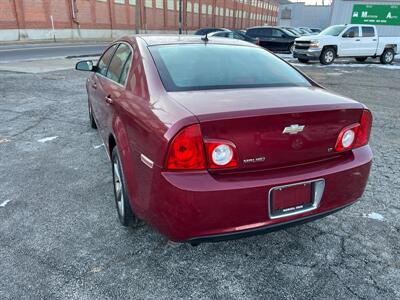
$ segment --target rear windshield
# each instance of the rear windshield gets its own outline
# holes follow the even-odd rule
[[[310,83],[298,72],[293,68],[278,58],[261,48],[255,47],[209,44],[181,44],[177,45],[167,45],[153,46],[149,47],[164,86],[167,91],[178,91],[220,89],[266,87],[291,86],[310,86]]]

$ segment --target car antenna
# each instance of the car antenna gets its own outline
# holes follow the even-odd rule
[[[209,40],[207,35],[209,34],[207,32],[204,37],[201,38],[206,44]]]

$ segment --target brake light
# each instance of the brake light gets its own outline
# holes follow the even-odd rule
[[[233,168],[238,166],[237,153],[236,146],[232,142],[223,140],[205,140],[205,144],[207,152],[208,164],[209,169]]]
[[[354,147],[360,147],[365,145],[368,144],[371,131],[372,123],[372,115],[370,111],[365,109],[361,117],[359,130],[358,131]]]
[[[207,139],[203,141],[200,125],[196,124],[183,128],[173,139],[170,145],[166,161],[166,169],[172,171],[188,171],[212,169],[221,169],[237,167],[238,163],[236,146],[232,142],[224,140]]]
[[[185,128],[178,133],[174,138],[170,146],[167,158],[166,168],[169,170],[205,170],[206,164],[204,148],[202,136],[200,126],[197,124]]]
[[[343,128],[339,134],[335,147],[335,152],[340,152],[360,147],[368,144],[369,139],[371,130],[372,122],[372,113],[368,110],[364,110],[361,117],[360,122]]]

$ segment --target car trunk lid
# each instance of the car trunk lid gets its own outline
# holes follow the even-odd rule
[[[236,145],[239,159],[239,170],[254,169],[260,169],[289,166],[324,159],[336,155],[334,149],[337,138],[341,129],[351,124],[359,122],[362,112],[363,106],[359,103],[331,93],[319,88],[310,88],[295,87],[291,88],[275,88],[201,91],[189,92],[177,92],[169,93],[174,99],[194,114],[200,122],[203,137],[207,139],[222,139],[231,141]]]

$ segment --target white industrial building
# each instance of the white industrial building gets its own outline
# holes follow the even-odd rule
[[[400,0],[373,0],[375,1],[367,0],[334,0],[331,8],[330,25],[350,23],[359,23],[377,25],[379,36],[400,36]]]
[[[301,2],[294,3],[287,0],[280,0],[279,20],[278,25],[283,26],[304,27],[325,28],[331,25],[356,23],[377,25],[378,33],[382,36],[400,36],[400,0],[332,0],[332,5],[307,5]]]

